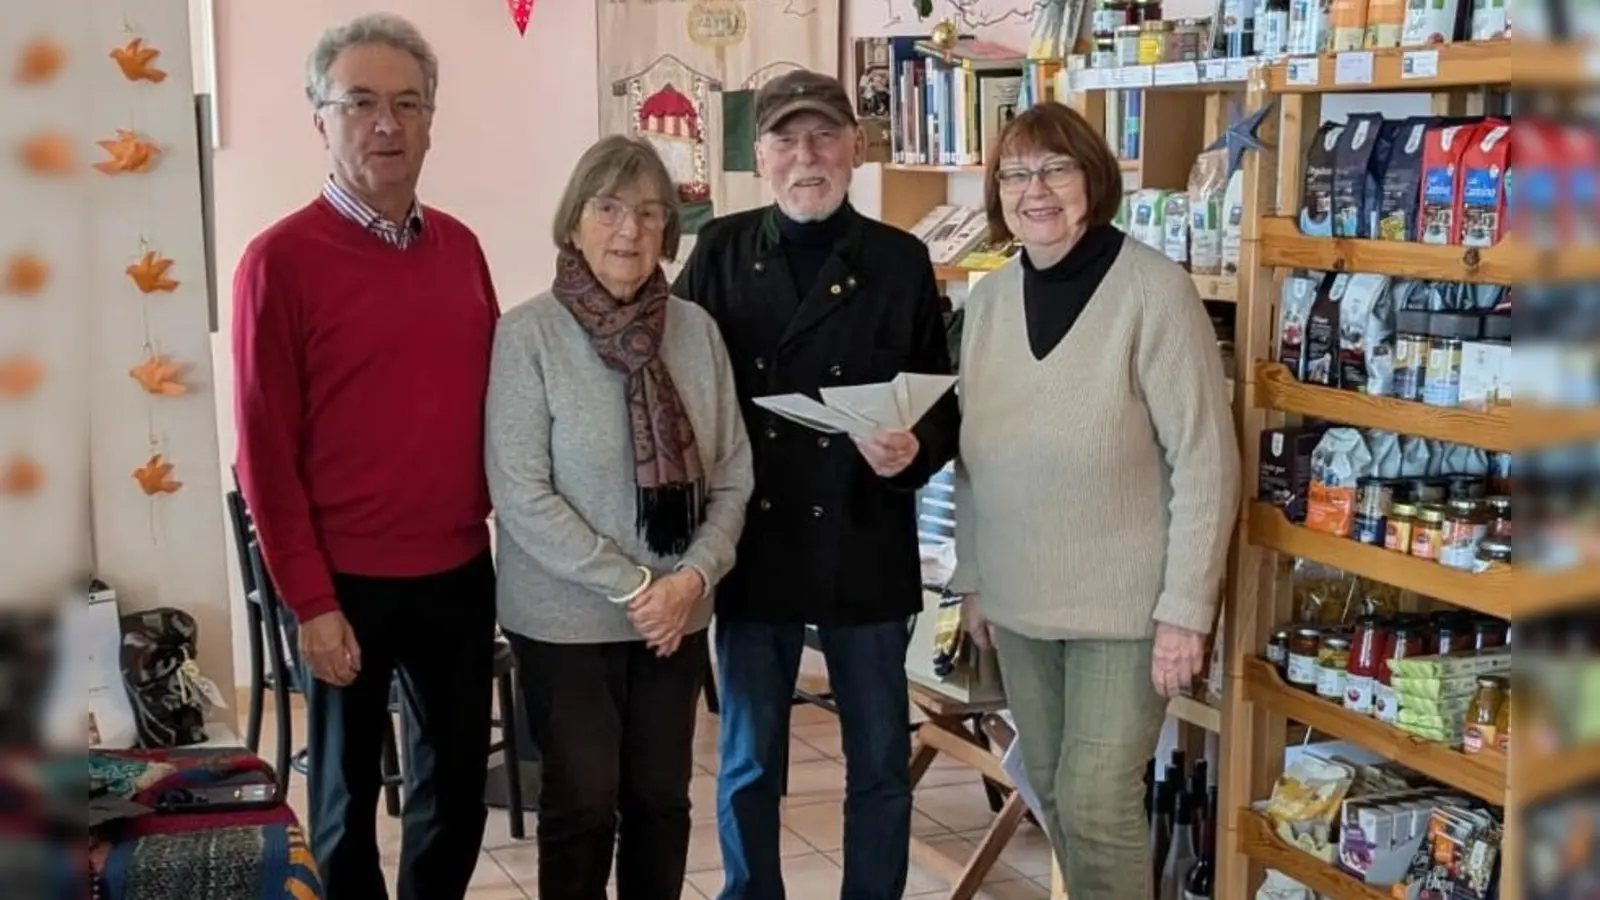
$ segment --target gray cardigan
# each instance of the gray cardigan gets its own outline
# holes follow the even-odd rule
[[[498,569],[497,603],[501,627],[526,637],[554,643],[608,643],[641,639],[622,607],[607,598],[627,595],[641,584],[641,564],[662,575],[680,566],[696,567],[713,587],[731,568],[754,481],[749,442],[739,409],[730,362],[715,322],[701,307],[670,298],[662,352],[692,424],[707,480],[708,502],[705,519],[681,559],[654,556],[637,532],[634,463],[623,374],[605,367],[574,317],[547,292],[503,314],[495,335],[486,412],[486,465],[496,524]],[[713,612],[710,590],[692,613],[687,633],[705,629]]]

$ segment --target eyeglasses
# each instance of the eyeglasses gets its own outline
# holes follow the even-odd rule
[[[1037,169],[1010,167],[999,169],[995,177],[1002,191],[1011,192],[1020,192],[1026,189],[1035,176],[1039,177],[1047,188],[1064,188],[1081,169],[1079,163],[1072,159],[1059,159],[1050,161]]]
[[[414,121],[422,118],[432,111],[434,106],[413,93],[404,93],[386,102],[376,94],[365,92],[352,92],[344,96],[323,101],[321,106],[337,106],[345,116],[353,121],[362,122],[374,120],[386,105],[397,121]]]
[[[621,224],[627,214],[631,212],[642,229],[653,231],[661,231],[666,227],[671,215],[670,207],[658,201],[645,201],[638,204],[630,204],[614,197],[596,197],[589,201],[588,205],[598,223],[610,228]]]

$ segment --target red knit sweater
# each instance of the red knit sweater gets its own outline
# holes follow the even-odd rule
[[[246,249],[235,272],[233,341],[239,476],[274,586],[302,622],[337,607],[330,573],[401,577],[439,573],[463,564],[487,548],[490,505],[483,467],[483,410],[494,327],[500,311],[476,235],[457,220],[429,207],[417,242],[403,250],[390,246],[319,198],[258,235]]]

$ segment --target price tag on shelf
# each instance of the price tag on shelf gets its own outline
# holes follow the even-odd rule
[[[1132,66],[1113,70],[1111,82],[1108,86],[1118,88],[1140,88],[1153,86],[1154,80],[1153,66]]]
[[[1178,62],[1153,66],[1153,84],[1159,86],[1176,86],[1197,84],[1199,80],[1199,71],[1196,62]]]
[[[1201,61],[1201,79],[1205,82],[1216,82],[1228,80],[1228,72],[1229,60],[1223,59],[1214,59]]]
[[[1226,81],[1244,81],[1248,79],[1249,70],[1256,61],[1251,58],[1231,58],[1226,61]]]
[[[1373,53],[1368,51],[1338,53],[1336,58],[1335,83],[1339,85],[1370,85],[1373,81]]]
[[[1288,84],[1294,86],[1314,86],[1318,84],[1320,60],[1316,57],[1300,57],[1288,59],[1286,69]]]
[[[1435,50],[1408,51],[1402,56],[1401,73],[1401,79],[1435,78],[1438,74],[1439,51]]]

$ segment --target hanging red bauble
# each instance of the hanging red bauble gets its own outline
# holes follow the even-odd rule
[[[525,35],[535,0],[506,0],[514,22],[520,34]]]

